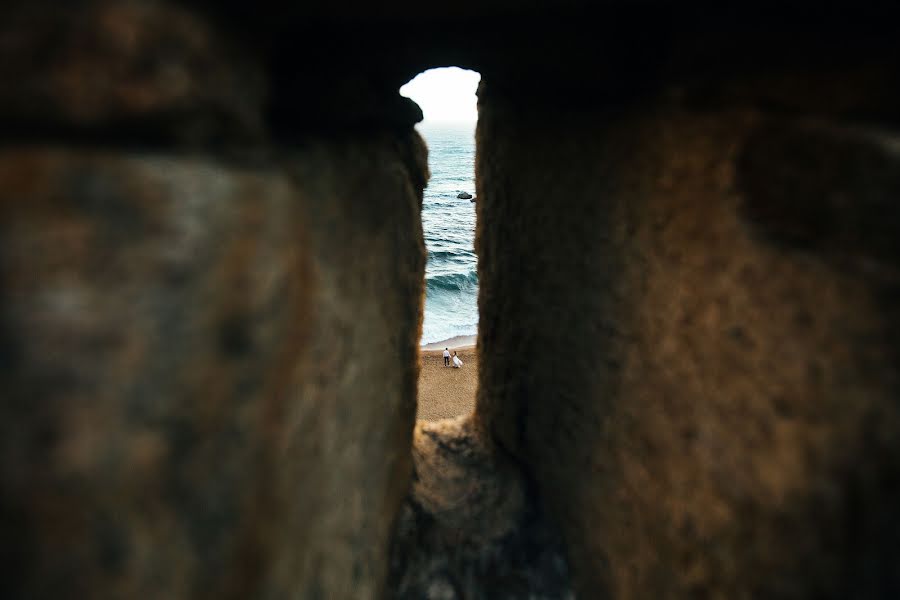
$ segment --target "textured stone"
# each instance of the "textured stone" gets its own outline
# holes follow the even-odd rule
[[[0,352],[2,356],[1,481],[5,597],[317,597],[374,597],[385,575],[388,534],[408,482],[410,433],[415,412],[416,337],[424,262],[418,207],[422,193],[400,152],[415,153],[416,141],[376,137],[351,144],[322,143],[307,152],[294,152],[277,167],[244,168],[205,159],[98,151],[77,153],[38,147],[5,149],[0,155],[0,278],[4,292]]]
[[[198,0],[10,0],[0,10],[0,442],[0,597],[330,598],[568,596],[567,563],[582,598],[900,597],[897,504],[900,478],[897,151],[900,97],[897,22],[890,13],[844,1],[810,10],[801,3],[626,2],[466,0],[460,4]],[[477,173],[480,270],[480,393],[474,420],[419,426],[411,452],[424,258],[418,212],[428,174],[421,142],[411,129],[422,112],[396,89],[425,68],[450,64],[482,71]],[[386,589],[391,526],[398,516]]]
[[[158,0],[75,0],[61,4],[40,0],[16,3],[4,15],[0,29],[0,117],[7,136],[27,137],[68,135],[93,139],[114,139],[127,144],[168,141],[208,144],[232,136],[247,141],[261,137],[266,81],[255,53],[241,48],[204,19],[175,3]]]
[[[435,422],[419,421],[415,430],[413,450],[413,484],[400,516],[393,543],[389,597],[401,599],[506,599],[563,600],[572,598],[566,559],[555,529],[546,519],[527,480],[517,466],[480,436],[469,415]]]
[[[690,112],[674,104],[652,110],[633,108],[555,117],[514,108],[483,85],[478,136],[478,228],[481,378],[476,417],[489,435],[528,466],[564,535],[581,596],[625,598],[676,597],[890,597],[898,590],[897,516],[900,440],[896,243],[900,227],[895,200],[900,169],[895,139],[885,130],[864,131],[746,108]],[[521,361],[522,351],[541,355],[537,366]]]

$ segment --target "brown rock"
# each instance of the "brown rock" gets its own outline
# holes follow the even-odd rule
[[[435,422],[419,421],[415,431],[413,450],[414,471],[412,488],[401,513],[393,543],[390,597],[400,599],[441,598],[470,598],[474,600],[531,598],[550,600],[572,598],[567,563],[555,528],[549,523],[519,469],[479,435],[469,415]]]
[[[32,136],[56,127],[74,135],[134,141],[143,138],[209,143],[226,135],[249,140],[262,135],[262,108],[267,84],[250,51],[239,49],[204,20],[180,5],[156,0],[147,1],[77,0],[62,4],[40,0],[32,3],[18,3],[3,16],[0,33],[0,116],[8,135]]]
[[[0,489],[4,554],[15,569],[5,577],[4,586],[26,597],[187,597],[202,589],[205,596],[258,597],[269,594],[309,597],[324,589],[333,597],[373,596],[383,586],[389,530],[408,483],[410,437],[415,408],[416,332],[424,263],[417,197],[406,163],[393,147],[414,142],[375,137],[350,144],[318,144],[314,151],[293,153],[285,168],[242,168],[200,158],[10,147],[0,154],[0,280],[4,289],[0,434]],[[358,190],[376,182],[368,212],[357,211]]]
[[[464,1],[451,7],[413,2],[213,2],[205,0],[11,0],[0,6],[0,459],[0,598],[180,598],[571,597],[570,586],[586,598],[898,598],[900,477],[897,124],[900,99],[897,20],[845,1],[816,12],[789,1],[774,12],[751,2],[716,8],[705,3]],[[420,426],[411,450],[424,256],[418,212],[427,175],[424,150],[411,128],[423,113],[396,90],[424,68],[456,64],[480,70],[477,176],[478,246],[480,265],[479,397],[473,419]],[[457,43],[461,14],[467,18],[467,44]],[[388,550],[395,521],[388,588]]]
[[[479,131],[479,194],[490,193],[493,202],[478,206],[480,306],[479,356],[481,377],[476,417],[489,435],[531,470],[553,517],[561,523],[581,596],[623,598],[880,596],[895,588],[899,522],[892,507],[900,500],[895,483],[900,472],[900,416],[896,402],[898,310],[896,301],[896,241],[900,226],[894,203],[900,165],[885,132],[853,133],[837,126],[765,117],[755,110],[684,111],[669,105],[652,114],[562,117],[550,124],[545,114],[527,115],[481,89]],[[521,347],[537,353],[539,367],[522,359]],[[545,188],[566,202],[548,204]],[[506,142],[501,131],[520,132]]]

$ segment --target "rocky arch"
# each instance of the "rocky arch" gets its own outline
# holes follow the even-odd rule
[[[48,2],[6,2],[0,27],[0,229],[0,388],[0,519],[3,525],[4,597],[380,597],[401,594],[388,555],[412,478],[417,338],[424,258],[418,211],[427,174],[424,146],[412,130],[418,110],[395,93],[404,80],[432,65],[455,64],[482,72],[478,142],[481,382],[475,418],[426,438],[439,449],[449,439],[471,443],[461,485],[489,465],[485,496],[507,505],[526,502],[529,518],[509,529],[537,545],[530,557],[566,557],[578,597],[891,597],[897,593],[898,372],[897,35],[890,15],[848,4],[809,13],[800,6],[719,8],[705,4],[459,3],[453,13],[418,4],[84,1],[60,7]],[[512,597],[553,579],[458,582],[447,576],[432,593],[478,595],[504,585]],[[495,564],[517,565],[518,542],[493,546]],[[567,592],[569,568],[548,569],[561,577],[549,595]],[[447,516],[497,526],[495,513]],[[541,353],[538,369],[520,358],[523,347]]]

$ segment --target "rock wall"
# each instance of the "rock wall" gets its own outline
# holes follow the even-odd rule
[[[471,416],[466,415],[432,422],[418,421],[413,440],[413,473],[410,493],[401,511],[392,546],[388,597],[403,600],[464,598],[474,600],[570,600],[574,598],[567,562],[557,529],[540,505],[540,499],[516,465],[494,447],[489,438],[480,435]]]
[[[486,435],[523,462],[564,534],[580,597],[889,598],[898,592],[900,522],[896,514],[900,468],[898,255],[900,170],[896,135],[882,111],[896,93],[888,71],[876,58],[859,65],[806,39],[796,44],[819,53],[814,60],[782,48],[778,65],[745,61],[759,71],[701,71],[686,52],[637,89],[587,95],[595,105],[566,112],[549,105],[524,105],[506,92],[514,86],[486,72],[480,92],[477,171],[481,382],[476,415]],[[875,84],[844,87],[861,73]],[[567,98],[565,83],[551,79],[550,89]]]
[[[2,32],[3,47],[35,57],[31,65],[4,52],[0,105],[3,123],[14,123],[0,150],[0,357],[0,519],[4,598],[377,598],[385,583],[390,531],[409,483],[424,256],[419,210],[426,171],[424,145],[415,133],[384,128],[342,136],[314,135],[276,147],[263,125],[264,70],[236,44],[213,31],[196,14],[162,3],[113,3],[41,12],[23,8]]]
[[[844,2],[810,11],[796,3],[714,6],[705,2],[464,2],[453,5],[207,1],[121,0],[13,0],[0,6],[0,561],[3,598],[253,598],[498,597],[669,598],[889,598],[899,596],[900,392],[898,82],[897,21],[886,13]],[[457,64],[482,71],[477,171],[480,273],[479,398],[474,419],[414,428],[418,338],[425,262],[419,211],[428,174],[424,144],[412,127],[422,112],[396,90],[424,68]]]

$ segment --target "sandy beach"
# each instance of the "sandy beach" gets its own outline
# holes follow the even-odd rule
[[[430,421],[453,417],[471,412],[474,408],[478,373],[475,346],[469,345],[455,348],[449,343],[445,343],[452,351],[456,350],[464,365],[458,369],[443,366],[442,347],[438,349],[421,349],[422,364],[419,379],[417,419]],[[475,338],[471,337],[461,341],[473,342]]]

